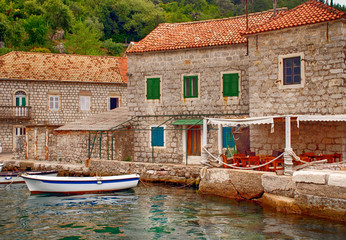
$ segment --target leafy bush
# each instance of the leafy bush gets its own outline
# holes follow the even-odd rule
[[[120,56],[122,52],[123,54],[124,48],[122,43],[115,43],[112,39],[108,39],[102,43],[102,47],[106,49],[110,55],[119,56]]]
[[[31,48],[30,52],[34,52],[45,53],[51,53],[51,51],[49,49],[41,47],[36,47],[32,49]]]

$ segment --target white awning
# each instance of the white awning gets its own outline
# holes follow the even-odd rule
[[[262,124],[273,124],[274,122],[274,118],[278,117],[282,117],[280,116],[270,116],[266,117],[257,117],[241,119],[225,119],[211,118],[207,118],[208,122],[208,124],[216,125],[220,124],[224,126],[232,126],[243,125]]]
[[[346,121],[346,115],[344,114],[340,114],[342,115],[297,115],[297,119],[298,123],[300,121]]]

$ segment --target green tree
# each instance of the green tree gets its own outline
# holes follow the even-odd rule
[[[43,45],[48,39],[48,28],[45,20],[43,16],[41,16],[31,15],[27,20],[24,26],[26,31],[28,35],[28,40],[29,44],[38,45]]]
[[[124,48],[123,43],[117,43],[112,40],[112,39],[108,39],[102,43],[102,47],[106,49],[110,55],[120,56],[124,51]]]
[[[37,3],[36,0],[28,0],[30,1],[25,1],[23,5],[23,9],[24,13],[27,17],[30,17],[32,15],[43,15],[44,13],[44,11],[41,5],[42,4]]]
[[[11,48],[13,47],[17,48],[22,47],[25,39],[25,30],[22,21],[17,21],[9,23],[8,28],[5,34],[5,42],[7,46]]]
[[[153,3],[149,0],[119,0],[115,4],[114,9],[118,20],[117,24],[120,31],[124,30],[128,36],[131,36],[132,40],[136,41],[143,38],[151,31],[157,26],[157,17],[162,20],[164,20],[164,14],[163,9]]]
[[[43,7],[45,11],[46,18],[50,26],[53,30],[59,29],[60,28],[66,30],[64,31],[69,31],[71,28],[73,21],[73,15],[71,10],[64,4],[59,0],[49,0],[44,3]]]
[[[67,51],[70,53],[85,55],[103,55],[103,53],[100,49],[101,45],[100,39],[100,35],[101,35],[99,30],[86,25],[86,24],[80,21],[74,25],[72,31],[73,33],[68,35],[65,44]]]

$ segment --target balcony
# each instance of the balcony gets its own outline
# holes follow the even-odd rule
[[[30,119],[30,111],[31,107],[25,106],[26,107],[18,106],[0,106],[0,120],[8,119],[9,120],[26,120]]]

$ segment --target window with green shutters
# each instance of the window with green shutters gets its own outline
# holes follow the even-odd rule
[[[147,91],[146,95],[147,99],[160,99],[160,78],[147,78],[147,84],[146,89]]]
[[[238,97],[239,95],[239,73],[231,73],[227,74],[223,74],[222,79],[223,77],[223,97]]]
[[[197,98],[198,96],[198,76],[184,76],[184,98]]]

